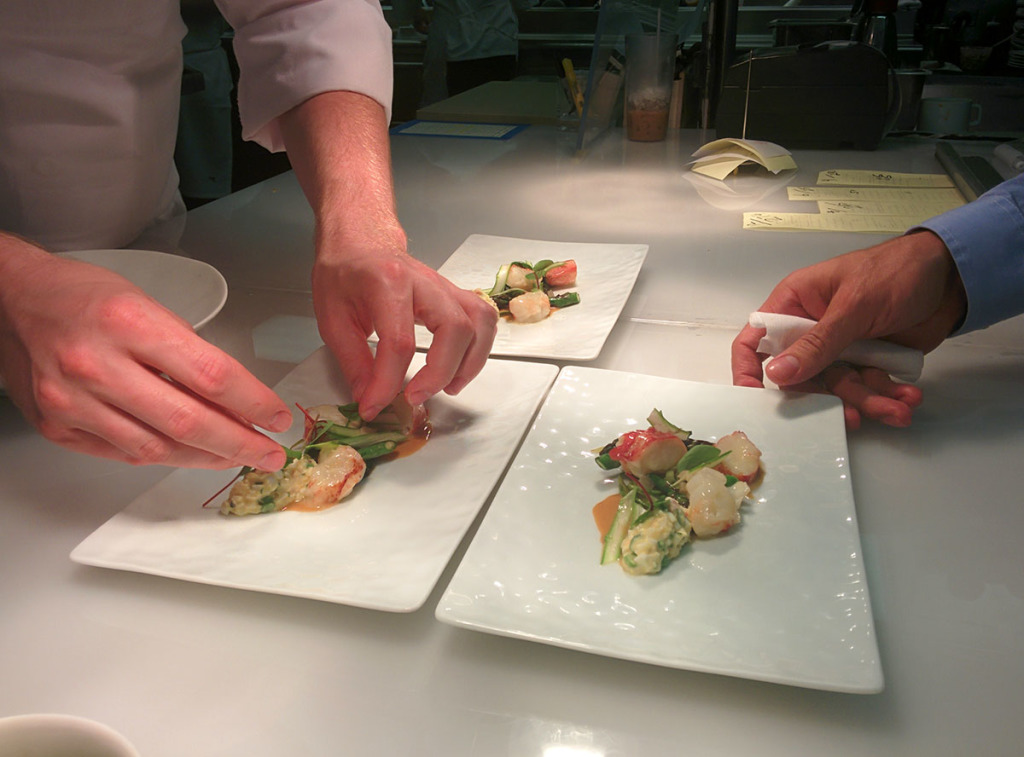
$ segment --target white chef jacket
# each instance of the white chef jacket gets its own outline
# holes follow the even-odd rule
[[[52,250],[125,247],[173,249],[183,225],[184,211],[173,161],[182,68],[181,41],[185,32],[177,0],[3,0],[0,4],[0,228],[26,237]],[[335,90],[354,91],[376,99],[390,112],[392,90],[391,33],[377,0],[217,0],[223,14],[235,30],[235,50],[241,71],[238,95],[244,136],[276,152],[284,149],[277,117],[315,94]]]

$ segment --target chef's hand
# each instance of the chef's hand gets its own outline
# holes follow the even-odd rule
[[[732,368],[734,385],[762,387],[764,376],[782,388],[800,391],[827,391],[843,399],[847,427],[858,428],[863,416],[894,426],[907,426],[923,395],[917,387],[893,381],[887,373],[875,368],[857,368],[833,363],[854,340],[880,338],[928,352],[938,346],[954,329],[966,313],[966,296],[954,262],[941,239],[930,231],[917,231],[869,248],[856,251],[801,269],[787,276],[772,292],[759,310],[816,319],[817,325],[761,369],[767,356],[757,353],[757,345],[765,330],[746,325],[732,344]]]
[[[0,372],[12,400],[46,438],[76,451],[130,463],[219,469],[244,465],[269,470],[280,468],[286,459],[280,445],[254,429],[253,425],[281,432],[291,424],[291,413],[279,398],[233,359],[198,337],[189,325],[123,278],[102,268],[54,256],[16,237],[0,234]]]
[[[474,293],[459,288],[430,268],[404,252],[404,234],[395,234],[394,247],[379,249],[349,245],[339,256],[320,250],[313,275],[314,306],[321,335],[337,359],[365,418],[372,419],[403,389],[406,373],[415,350],[414,323],[423,324],[434,336],[423,367],[410,379],[403,392],[410,403],[419,404],[440,391],[457,395],[480,371],[486,362],[496,330],[497,312]],[[379,340],[374,356],[366,339],[375,331]],[[320,247],[330,243],[321,240]]]
[[[381,104],[364,95],[343,90],[318,94],[281,116],[280,127],[292,166],[316,216],[316,258],[312,281],[314,306],[321,335],[336,357],[365,419],[371,419],[401,391],[415,348],[414,324],[421,323],[434,335],[424,366],[405,386],[405,397],[415,405],[441,391],[455,395],[483,368],[496,332],[497,313],[473,293],[456,287],[432,269],[408,255],[406,235],[398,220],[391,171],[387,115]],[[375,358],[365,340],[376,330],[379,341]]]

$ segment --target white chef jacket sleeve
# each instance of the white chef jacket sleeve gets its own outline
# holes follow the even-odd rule
[[[1024,173],[995,187],[972,202],[924,222],[918,228],[930,229],[941,238],[951,253],[957,266],[967,294],[968,306],[966,319],[956,333],[961,334],[980,329],[1024,312]]]
[[[367,95],[383,105],[390,122],[393,82],[392,59],[392,35],[378,0],[217,0],[223,15],[235,31],[234,48],[240,71],[238,98],[243,138],[254,141],[275,152],[285,149],[278,122],[279,116],[313,96],[327,91],[344,90]]]

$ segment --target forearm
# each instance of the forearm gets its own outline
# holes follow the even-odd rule
[[[293,168],[316,217],[319,255],[341,254],[350,248],[405,250],[406,238],[397,217],[391,170],[389,138],[385,110],[377,101],[355,92],[335,91],[316,95],[283,115],[280,120],[282,133]]]
[[[967,317],[957,333],[964,333],[985,327],[1024,311],[1024,174],[997,187],[974,202],[930,220],[921,225],[942,239],[954,259],[967,296]]]
[[[7,333],[13,328],[15,301],[19,292],[25,288],[23,284],[24,277],[38,275],[39,266],[49,263],[50,253],[19,236],[0,231],[0,286],[0,333]]]

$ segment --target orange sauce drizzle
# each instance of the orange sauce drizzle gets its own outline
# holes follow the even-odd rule
[[[396,446],[395,450],[387,455],[382,457],[382,461],[389,461],[409,456],[420,450],[427,443],[429,436],[429,432],[424,432],[410,437]]]
[[[609,496],[599,502],[593,507],[592,512],[593,516],[600,538],[603,538],[611,526],[618,508],[620,499],[620,495],[616,493]]]

